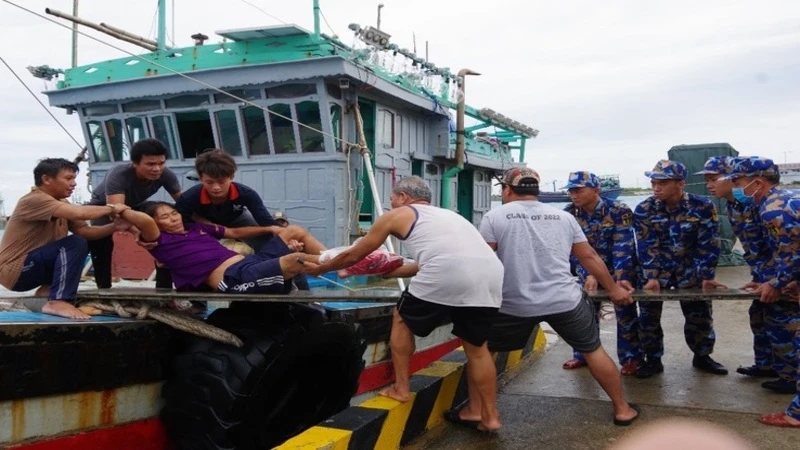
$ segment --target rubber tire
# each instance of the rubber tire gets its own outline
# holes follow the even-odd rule
[[[364,366],[362,358],[366,345],[356,324],[327,322],[320,311],[303,305],[284,304],[217,310],[208,318],[210,322],[239,336],[246,343],[241,349],[202,338],[192,338],[184,350],[173,358],[171,372],[161,391],[165,404],[160,416],[174,445],[181,449],[258,449],[271,448],[347,407],[358,386],[358,379]]]

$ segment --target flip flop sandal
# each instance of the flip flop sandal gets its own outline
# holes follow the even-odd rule
[[[454,424],[459,425],[478,431],[484,431],[479,428],[481,421],[469,420],[463,419],[459,417],[460,409],[450,409],[443,413],[445,420]]]
[[[774,413],[772,414],[764,415],[759,418],[759,422],[766,425],[778,427],[795,428],[800,428],[800,424],[790,423],[786,418],[786,414],[782,413]]]
[[[617,426],[629,426],[637,419],[641,416],[641,412],[638,406],[633,404],[629,404],[630,407],[637,412],[637,415],[629,419],[625,420],[614,418],[613,423]]]
[[[582,361],[574,358],[565,362],[561,367],[565,370],[571,370],[581,368],[586,366],[587,365],[585,361]]]

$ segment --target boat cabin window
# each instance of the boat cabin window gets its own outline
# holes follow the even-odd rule
[[[175,97],[166,100],[165,104],[167,108],[188,108],[200,106],[205,106],[210,104],[209,95],[185,95],[181,96]]]
[[[106,144],[103,129],[100,121],[90,121],[86,124],[92,151],[94,155],[94,160],[97,162],[110,162],[111,160],[110,153]]]
[[[265,91],[267,98],[279,99],[283,99],[307,96],[316,94],[316,85],[309,83],[295,83],[293,84],[286,84],[268,88]]]
[[[215,147],[215,142],[208,110],[202,110],[200,111],[195,111],[175,113],[180,144],[183,154],[183,158],[187,159],[194,158],[205,149]]]
[[[137,100],[122,104],[123,112],[143,112],[157,110],[161,110],[161,104],[159,100]]]
[[[236,114],[236,110],[222,110],[214,113],[218,134],[220,147],[233,156],[242,156],[242,150]]]
[[[151,118],[152,129],[154,138],[159,140],[169,148],[170,152],[169,158],[174,159],[178,159],[178,154],[173,123],[170,116],[166,115],[156,116]]]
[[[128,141],[126,134],[123,130],[121,120],[117,119],[112,119],[105,121],[107,139],[110,143],[114,162],[115,161],[123,161],[129,158],[130,143]]]
[[[228,95],[220,93],[214,94],[214,102],[217,104],[232,104],[241,103],[241,101],[231,96],[232,95],[240,98],[249,101],[256,100],[261,98],[261,91],[258,89],[237,89],[225,91],[232,94]]]
[[[144,118],[140,117],[131,117],[126,119],[125,119],[128,135],[130,142],[134,143],[142,139],[147,138]]]
[[[292,113],[292,108],[287,104],[273,104],[268,107],[270,120],[270,126],[272,134],[273,147],[276,154],[297,153],[297,147],[295,138],[293,122],[286,118],[293,118]]]
[[[297,120],[302,124],[314,129],[314,130],[298,125],[301,143],[301,148],[302,152],[324,152],[324,135],[317,130],[322,130],[322,124],[318,102],[314,101],[305,101],[300,103],[296,104]]]
[[[339,152],[343,151],[344,143],[337,139],[342,139],[343,124],[342,117],[342,108],[339,104],[331,103],[330,110],[331,123],[331,127],[332,133],[336,139],[334,143],[334,148]]]
[[[394,113],[387,110],[380,110],[381,114],[380,115],[382,122],[381,130],[382,130],[380,143],[384,148],[395,148],[395,126]]]
[[[118,113],[118,106],[115,104],[102,104],[98,105],[95,105],[84,107],[83,110],[85,116],[101,116],[110,115]]]
[[[267,127],[263,109],[253,106],[249,106],[241,109],[246,142],[247,147],[250,155],[267,155],[270,153],[267,133]]]

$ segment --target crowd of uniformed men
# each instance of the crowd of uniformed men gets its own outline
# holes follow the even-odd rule
[[[749,309],[754,345],[754,363],[735,370],[745,376],[775,378],[761,384],[766,389],[783,393],[800,392],[797,357],[800,346],[800,306],[797,301],[797,281],[800,277],[800,192],[779,188],[779,170],[772,160],[759,157],[711,157],[699,173],[704,175],[708,191],[715,197],[726,199],[727,217],[744,250],[744,257],[750,267],[751,281],[744,286],[730,286],[751,290],[756,298]],[[572,201],[566,208],[577,220],[590,243],[602,258],[616,281],[627,280],[644,289],[705,288],[724,287],[714,279],[720,250],[718,214],[710,199],[684,191],[688,169],[679,162],[662,160],[647,175],[652,181],[653,195],[632,210],[623,204],[601,196],[599,178],[590,172],[571,173],[568,187]],[[637,305],[614,305],[617,321],[617,352],[623,375],[647,378],[663,371],[663,332],[660,325],[662,302],[642,302]],[[720,375],[728,374],[727,368],[710,358],[715,342],[711,301],[681,301],[681,308],[685,318],[684,337],[694,356],[693,365],[701,370]],[[784,413],[768,414],[759,419],[764,424],[800,428],[800,396],[796,396]],[[577,274],[587,290],[597,289],[597,282],[578,265]],[[566,370],[586,365],[578,353],[563,365]]]

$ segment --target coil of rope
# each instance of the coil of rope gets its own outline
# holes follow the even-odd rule
[[[112,300],[108,302],[93,301],[80,303],[80,308],[93,308],[104,313],[112,313],[124,318],[135,318],[142,320],[149,318],[181,331],[210,339],[237,347],[243,347],[243,342],[237,336],[229,332],[213,326],[203,321],[178,311],[160,307],[155,307],[141,302],[129,301],[123,302]],[[97,315],[96,311],[93,315]]]

